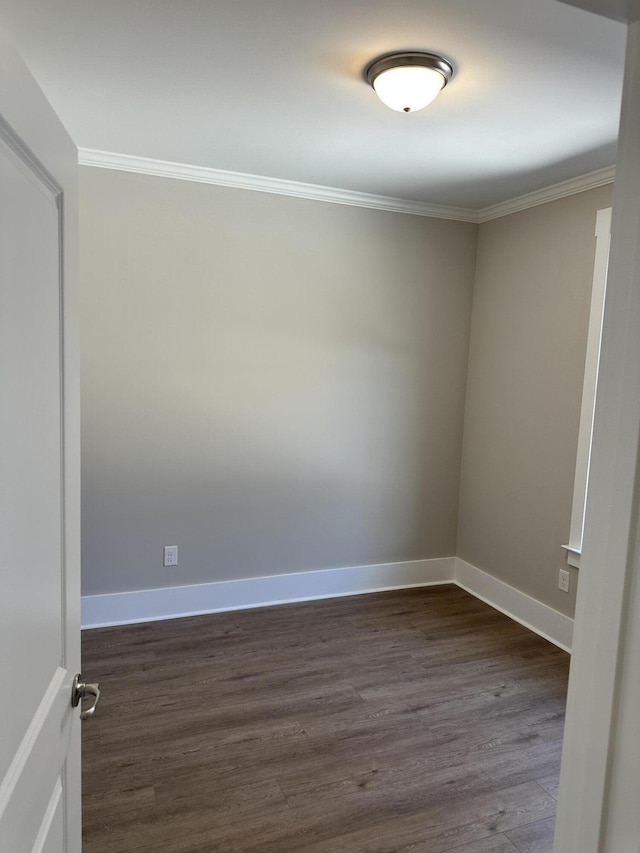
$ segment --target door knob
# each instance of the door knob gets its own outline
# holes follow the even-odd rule
[[[81,720],[85,720],[93,716],[100,699],[100,689],[98,683],[89,684],[82,682],[82,674],[77,674],[74,678],[72,689],[72,694],[71,703],[74,708],[78,706],[83,698],[87,696],[93,696],[94,700],[91,706],[81,712],[80,716]]]

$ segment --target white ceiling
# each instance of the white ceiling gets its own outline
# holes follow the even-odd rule
[[[640,0],[560,0],[560,1],[595,13],[614,20],[628,22],[640,20]]]
[[[0,0],[0,26],[11,36],[79,147],[260,175],[446,205],[481,208],[614,163],[624,57],[625,25],[552,0],[155,0]],[[455,77],[431,107],[407,116],[385,108],[362,78],[362,68],[375,56],[394,49],[423,49],[441,53],[454,63]]]

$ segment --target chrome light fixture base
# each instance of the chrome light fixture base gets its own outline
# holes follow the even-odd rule
[[[397,67],[410,66],[420,66],[441,72],[446,85],[453,76],[453,67],[447,60],[438,55],[427,52],[415,51],[395,52],[385,54],[375,59],[368,64],[364,71],[365,78],[372,87],[377,76],[384,71]]]

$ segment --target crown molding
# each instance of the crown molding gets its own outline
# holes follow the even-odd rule
[[[79,165],[130,172],[290,196],[353,206],[428,217],[476,223],[482,223],[607,184],[613,183],[615,176],[615,165],[582,175],[524,195],[477,210],[467,208],[433,204],[312,184],[158,160],[89,149],[79,148]]]
[[[222,186],[296,197],[366,208],[444,219],[478,223],[477,213],[472,209],[425,203],[416,201],[293,181],[158,160],[89,149],[79,148],[79,164],[89,166],[185,180]]]
[[[477,211],[477,221],[482,223],[565,197],[612,183],[615,179],[615,166],[609,166],[532,192],[515,198],[486,207]]]

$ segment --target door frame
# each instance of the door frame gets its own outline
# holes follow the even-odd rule
[[[640,742],[636,725],[640,710],[640,680],[636,674],[640,645],[640,549],[637,536],[640,499],[640,183],[640,16],[629,23],[612,224],[611,256],[605,305],[583,549],[579,580],[555,840],[556,853],[638,853],[640,815],[635,798],[640,782]]]

